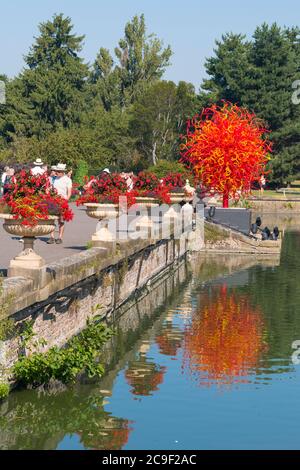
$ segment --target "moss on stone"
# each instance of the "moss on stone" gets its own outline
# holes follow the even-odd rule
[[[227,239],[230,237],[230,234],[225,230],[217,226],[216,226],[205,224],[204,229],[205,242],[211,242],[213,243]]]

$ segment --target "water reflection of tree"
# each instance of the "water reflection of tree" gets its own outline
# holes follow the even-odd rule
[[[262,354],[267,348],[264,338],[264,326],[260,311],[252,307],[247,296],[238,296],[233,293],[228,293],[225,288],[215,287],[209,292],[203,293],[201,297],[201,309],[195,312],[185,330],[184,349],[184,365],[201,385],[209,385],[216,381],[220,385],[245,382],[250,371],[256,367]]]
[[[133,395],[144,396],[152,395],[152,393],[158,390],[158,386],[162,384],[166,370],[166,367],[158,365],[147,358],[146,352],[150,345],[144,343],[138,352],[138,358],[129,362],[125,371],[125,377],[128,383],[131,387],[131,392]]]
[[[287,371],[286,367],[291,365],[291,356],[292,352],[291,345],[294,340],[300,339],[300,324],[299,319],[300,297],[300,232],[286,232],[283,244],[280,265],[274,269],[258,267],[249,271],[249,285],[244,288],[238,289],[242,294],[245,290],[251,298],[251,301],[261,309],[264,314],[265,322],[267,327],[269,348],[268,355],[269,358],[281,359],[280,365],[276,368],[276,372]],[[274,365],[273,372],[275,371]]]
[[[0,449],[55,449],[64,436],[68,434],[76,434],[80,436],[80,440],[85,448],[104,450],[112,450],[121,449],[127,443],[131,430],[131,423],[126,419],[118,418],[103,410],[103,397],[95,392],[88,396],[83,396],[70,389],[54,395],[43,394],[39,396],[35,395],[35,400],[27,401],[27,392],[22,392],[22,398],[19,396],[14,405],[14,397],[8,401],[8,410],[0,416],[1,435],[0,440]]]

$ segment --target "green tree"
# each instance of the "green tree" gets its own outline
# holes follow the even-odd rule
[[[91,76],[92,89],[95,97],[100,99],[105,109],[110,110],[112,106],[118,105],[123,108],[129,106],[143,91],[145,87],[151,83],[160,79],[169,63],[172,52],[170,46],[163,48],[163,43],[153,34],[147,35],[144,15],[139,16],[134,16],[132,20],[125,25],[124,38],[119,41],[118,47],[115,48],[116,62],[107,49],[101,48],[92,69]]]
[[[41,136],[60,127],[66,128],[79,123],[84,106],[84,96],[85,82],[89,70],[78,55],[81,50],[84,36],[77,36],[72,33],[73,26],[69,17],[64,18],[62,14],[54,15],[53,21],[48,21],[39,25],[40,33],[25,59],[27,67],[14,83],[15,96],[10,105],[15,111],[14,115],[18,119],[10,119],[10,132],[23,132],[27,135],[34,135]],[[19,128],[20,122],[24,122],[29,118],[29,127],[25,124]],[[20,118],[22,114],[25,119]]]
[[[101,48],[94,63],[90,78],[92,95],[103,104],[105,110],[110,111],[112,107],[120,105],[121,101],[121,86],[119,70],[114,66],[114,62],[108,50],[104,48]]]
[[[181,81],[177,87],[172,81],[159,81],[149,86],[137,100],[133,107],[130,127],[132,135],[136,137],[139,150],[144,156],[144,166],[151,164],[155,165],[158,159],[162,159],[171,160],[178,157],[178,137],[188,117],[192,116],[196,109],[197,102],[193,86]]]
[[[207,59],[205,65],[207,74],[211,78],[203,80],[202,89],[209,93],[208,102],[218,102],[223,99],[234,103],[241,104],[241,101],[245,84],[246,77],[249,72],[250,61],[249,56],[251,49],[251,44],[245,40],[245,35],[229,33],[222,36],[222,41],[216,41],[216,47],[214,50],[214,56]]]

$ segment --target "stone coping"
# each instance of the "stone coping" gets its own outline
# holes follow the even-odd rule
[[[92,276],[109,269],[112,266],[122,263],[131,257],[138,256],[140,252],[148,248],[158,245],[167,241],[148,238],[118,242],[116,251],[114,252],[108,248],[97,247],[86,250],[79,253],[48,264],[39,269],[24,270],[24,275],[6,278],[3,279],[3,292],[0,300],[5,303],[9,303],[9,307],[0,320],[28,307],[38,302],[46,301],[50,296]]]

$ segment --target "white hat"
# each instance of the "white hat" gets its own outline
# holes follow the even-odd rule
[[[42,166],[43,165],[43,161],[39,158],[37,158],[35,162],[32,163],[37,166]]]
[[[64,172],[66,171],[66,164],[60,163],[58,163],[55,167],[55,171],[59,171]]]
[[[102,170],[102,172],[106,172],[106,173],[110,174],[110,170],[108,168],[104,168],[106,169]]]

